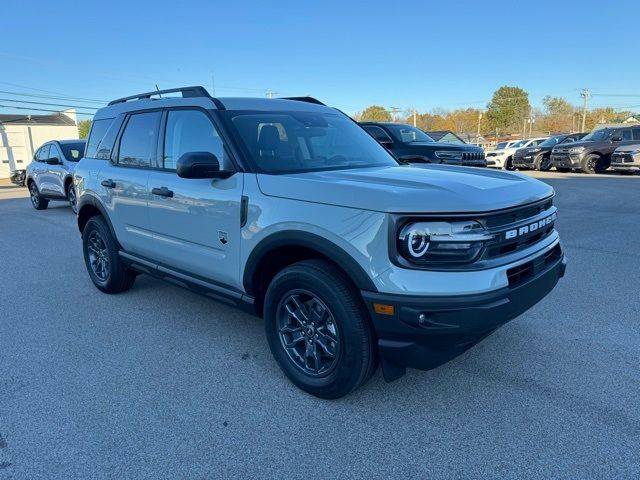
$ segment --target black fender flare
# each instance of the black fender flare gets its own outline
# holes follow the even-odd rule
[[[290,246],[303,247],[316,251],[331,260],[344,270],[359,289],[376,292],[378,291],[373,282],[362,266],[340,247],[331,241],[318,235],[303,231],[287,230],[274,233],[260,241],[250,254],[245,265],[243,277],[243,284],[245,291],[250,295],[256,295],[253,291],[253,279],[259,264],[269,252],[277,248]]]
[[[115,232],[111,221],[104,206],[94,196],[90,194],[86,194],[79,198],[77,208],[78,213],[77,218],[78,226],[81,236],[83,230],[81,222],[83,221],[84,217],[82,216],[82,212],[83,208],[89,206],[94,208],[100,212],[108,226],[108,227],[113,238],[119,246]]]

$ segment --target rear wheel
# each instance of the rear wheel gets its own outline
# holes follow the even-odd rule
[[[115,241],[103,217],[99,216],[94,216],[87,221],[82,234],[85,264],[90,277],[96,287],[106,293],[118,293],[130,289],[135,280],[136,274],[125,266],[120,259]]]
[[[348,394],[368,379],[374,371],[377,363],[374,337],[367,312],[357,291],[351,284],[345,274],[330,262],[322,260],[307,260],[289,266],[276,275],[268,288],[265,300],[265,329],[270,348],[277,362],[287,377],[302,390],[321,398],[334,399]]]
[[[42,197],[34,180],[29,185],[29,189],[31,202],[35,209],[38,210],[46,209],[50,201]]]
[[[77,197],[75,187],[72,183],[70,183],[67,188],[67,198],[69,202],[71,208],[74,214],[77,214]]]

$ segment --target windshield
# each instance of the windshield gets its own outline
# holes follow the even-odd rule
[[[541,147],[552,147],[564,140],[567,137],[564,135],[559,135],[548,138],[537,146]]]
[[[418,142],[434,142],[434,139],[418,128],[407,125],[397,124],[399,125],[391,125],[387,124],[386,128],[391,131],[392,134],[403,143]]]
[[[259,171],[277,174],[310,171],[361,168],[377,166],[398,166],[397,161],[379,143],[348,117],[338,113],[296,112],[231,112],[227,112],[246,149]]]
[[[510,148],[518,148],[524,145],[529,141],[527,140],[523,140],[516,142],[511,145]]]
[[[583,137],[581,141],[601,141],[607,139],[614,130],[605,128],[603,129],[599,129],[593,131],[584,137]]]
[[[506,148],[508,142],[501,142],[496,145],[495,150],[500,150]]]
[[[64,155],[67,160],[72,161],[79,161],[84,154],[85,146],[85,142],[79,142],[75,143],[61,143],[60,146]]]

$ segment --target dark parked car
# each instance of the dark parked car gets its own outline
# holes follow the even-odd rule
[[[10,181],[15,185],[24,187],[26,184],[26,171],[25,169],[21,169],[19,170],[14,170],[10,172]]]
[[[483,148],[466,144],[455,144],[439,143],[417,128],[406,124],[394,123],[362,122],[361,126],[379,142],[389,150],[398,160],[409,163],[432,163],[481,167],[487,167]]]
[[[513,156],[513,166],[520,169],[535,169],[541,171],[546,171],[550,170],[552,166],[551,157],[551,151],[557,145],[562,145],[575,142],[583,138],[588,133],[561,134],[550,137],[538,145],[533,147],[527,147],[518,149]]]
[[[613,127],[607,127],[594,130],[579,141],[568,145],[558,145],[553,148],[551,156],[552,163],[558,171],[565,172],[572,170],[580,170],[587,174],[601,173],[608,169],[611,163],[611,155],[618,147],[637,143],[640,139],[640,125]]]

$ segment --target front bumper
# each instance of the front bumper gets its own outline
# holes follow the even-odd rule
[[[563,153],[559,154],[551,154],[551,161],[553,166],[557,168],[566,168],[577,169],[581,168],[581,161],[584,155],[578,154],[567,154]]]
[[[530,154],[532,155],[518,156],[513,156],[513,166],[520,168],[527,168],[532,169],[535,165],[536,154]]]
[[[10,173],[10,181],[14,184],[18,186],[25,186],[26,176],[26,170],[15,170]]]
[[[640,156],[627,152],[617,152],[612,155],[611,165],[612,169],[617,171],[632,172],[636,172],[640,171]]]
[[[566,259],[559,244],[556,248],[525,264],[514,268],[510,278],[510,286],[481,294],[425,297],[378,293],[363,291],[362,295],[370,312],[378,340],[379,351],[385,379],[391,381],[403,375],[407,367],[428,370],[441,365],[461,354],[507,322],[521,314],[537,303],[553,289],[566,270]],[[374,304],[393,305],[393,315],[376,313]]]
[[[611,163],[611,168],[616,171],[635,172],[639,172],[640,170],[640,163],[633,164],[627,163]]]
[[[503,168],[505,158],[494,156],[487,156],[486,159],[486,166],[490,168],[499,168],[499,169]]]

